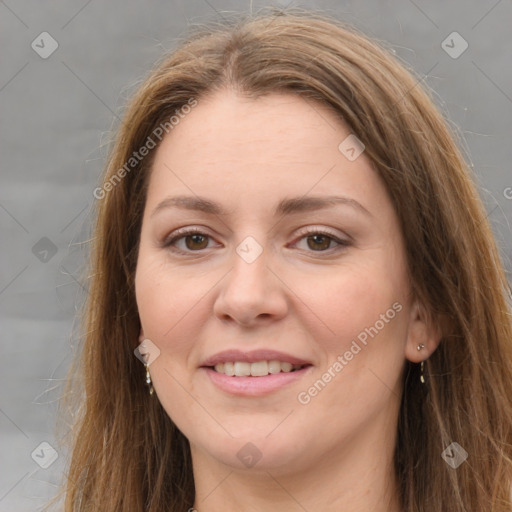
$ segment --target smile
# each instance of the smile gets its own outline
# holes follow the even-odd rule
[[[262,377],[275,374],[293,372],[302,368],[307,365],[294,364],[287,362],[283,362],[276,360],[264,361],[266,360],[251,363],[239,361],[233,362],[219,363],[214,366],[214,370],[219,373],[229,376],[242,377],[250,376],[255,377]]]

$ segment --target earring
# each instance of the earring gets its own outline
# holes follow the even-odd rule
[[[424,371],[424,361],[421,361],[420,370],[420,382],[423,384],[425,384]],[[420,344],[417,346],[417,350],[420,351],[424,348],[425,348],[424,344]]]
[[[146,383],[149,387],[149,391],[150,395],[152,395],[154,391],[152,384],[151,378],[149,370],[149,364],[145,364],[146,372]]]

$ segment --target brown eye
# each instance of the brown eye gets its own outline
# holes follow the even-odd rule
[[[336,251],[342,250],[351,245],[351,242],[347,240],[341,239],[334,233],[329,232],[325,228],[311,229],[311,228],[307,231],[303,231],[299,234],[302,235],[295,244],[298,248],[307,252],[326,253],[332,253]]]
[[[191,234],[193,235],[188,235],[184,237],[187,249],[192,250],[198,250],[205,249],[208,245],[208,238],[206,235],[198,234]]]
[[[162,247],[167,248],[175,252],[185,254],[195,252],[200,252],[208,248],[208,244],[212,240],[211,236],[195,228],[196,229],[181,229],[174,232],[162,243]]]
[[[315,234],[307,237],[308,243],[308,247],[313,250],[319,250],[321,251],[329,249],[332,241],[332,237],[326,235],[320,234]],[[312,243],[309,242],[312,241]]]

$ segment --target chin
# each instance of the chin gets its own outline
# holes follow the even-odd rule
[[[298,459],[304,457],[304,452],[297,442],[289,437],[287,441],[285,436],[277,436],[273,438],[267,434],[260,435],[248,435],[225,439],[213,443],[211,438],[208,443],[202,445],[202,450],[208,453],[215,460],[233,469],[251,471],[253,472],[279,470],[279,472],[286,473],[290,470],[297,470]]]

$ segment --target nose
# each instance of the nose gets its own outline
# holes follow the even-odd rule
[[[223,321],[231,321],[242,326],[253,326],[278,320],[286,316],[288,309],[288,304],[285,284],[278,277],[276,272],[270,268],[266,252],[264,250],[257,259],[251,262],[246,261],[235,252],[234,257],[234,267],[222,281],[222,287],[214,304],[214,314]]]

